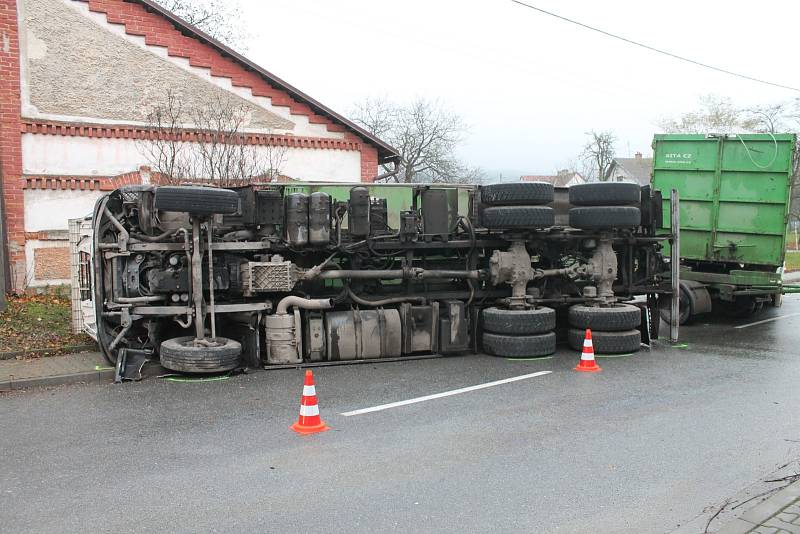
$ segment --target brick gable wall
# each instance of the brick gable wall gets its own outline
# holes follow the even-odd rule
[[[13,288],[23,287],[25,279],[25,263],[24,202],[22,182],[21,113],[19,42],[16,0],[0,0],[0,171],[3,183],[3,198],[8,249],[8,257],[11,267],[11,284]]]

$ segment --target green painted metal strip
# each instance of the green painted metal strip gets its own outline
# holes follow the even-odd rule
[[[208,377],[199,378],[183,377],[164,377],[165,381],[180,383],[190,383],[213,382],[226,380],[231,377],[227,374],[226,376]]]

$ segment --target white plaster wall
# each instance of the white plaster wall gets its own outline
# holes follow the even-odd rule
[[[104,193],[100,191],[62,190],[25,190],[24,195],[25,223],[25,232],[33,232],[55,230],[68,230],[68,220],[85,216],[93,211],[96,200]]]
[[[26,265],[26,276],[25,278],[27,287],[41,287],[57,285],[70,285],[72,280],[68,279],[59,279],[37,280],[34,276],[34,264],[35,250],[41,248],[61,248],[70,246],[68,240],[62,241],[52,241],[28,240],[25,245]]]
[[[75,175],[80,176],[112,176],[130,172],[148,163],[142,152],[142,145],[137,140],[61,136],[33,134],[22,134],[23,170],[25,174]],[[295,179],[309,181],[361,182],[360,152],[343,150],[291,148],[287,150],[281,173]]]

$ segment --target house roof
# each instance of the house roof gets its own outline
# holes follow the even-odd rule
[[[211,46],[224,56],[228,56],[248,70],[252,71],[263,77],[267,82],[306,104],[316,112],[342,125],[356,135],[377,148],[378,152],[378,158],[381,163],[398,159],[399,155],[396,149],[353,122],[317,101],[301,91],[202,31],[152,0],[124,0],[140,4],[147,10],[155,12],[167,19],[182,33],[207,44]]]
[[[525,175],[520,177],[520,181],[525,182],[546,182],[551,184],[556,187],[565,187],[571,181],[577,177],[580,181],[584,181],[583,177],[578,172],[570,172],[568,173],[560,173],[557,175]]]
[[[616,166],[622,167],[630,175],[641,185],[650,185],[653,158],[635,157],[633,158],[614,158],[610,167],[606,174],[607,178],[613,171]]]

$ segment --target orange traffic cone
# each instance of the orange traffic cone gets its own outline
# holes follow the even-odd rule
[[[322,432],[330,429],[321,419],[315,389],[312,370],[306,370],[303,392],[301,399],[300,414],[298,421],[289,427],[299,434],[309,434]]]
[[[596,363],[595,358],[592,340],[591,330],[587,328],[584,343],[580,363],[575,368],[576,371],[585,372],[598,372],[602,370]]]

